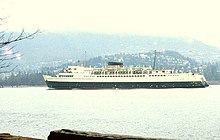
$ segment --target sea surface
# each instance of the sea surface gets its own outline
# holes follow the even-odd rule
[[[102,90],[50,90],[46,87],[34,87],[12,88],[0,88],[0,132],[5,132],[17,135],[27,136],[46,139],[50,131],[64,128],[85,131],[90,131],[104,133],[108,133],[129,135],[156,138],[167,138],[185,140],[203,140],[207,139],[214,140],[220,140],[220,86],[214,86],[214,85],[207,88],[193,89],[156,89]]]

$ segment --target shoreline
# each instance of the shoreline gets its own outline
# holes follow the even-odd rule
[[[156,138],[144,137],[127,135],[111,134],[106,134],[94,132],[83,131],[64,129],[60,129],[62,130],[58,130],[50,131],[49,137],[48,135],[47,140],[69,140],[76,139],[91,140],[131,140],[129,139],[136,140],[169,140],[171,139],[160,138]],[[42,139],[29,137],[23,136],[18,136],[12,135],[9,133],[0,133],[0,140],[44,140]]]
[[[208,84],[213,85],[220,85],[220,81],[208,81]]]
[[[3,88],[24,88],[37,87],[43,87],[47,88],[47,86],[45,85],[39,85],[31,86],[25,85],[13,86],[15,85],[11,86],[4,86],[0,85],[0,89]],[[210,85],[220,85],[220,81],[208,81],[206,82]],[[148,89],[147,87],[146,89]],[[144,89],[144,88],[143,87],[143,89]]]

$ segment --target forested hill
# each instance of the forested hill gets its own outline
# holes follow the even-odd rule
[[[220,60],[220,51],[217,47],[211,46],[200,41],[190,38],[178,38],[155,36],[143,36],[139,35],[119,34],[112,34],[90,33],[82,32],[56,33],[52,33],[44,32],[37,35],[34,39],[30,40],[26,40],[17,44],[16,49],[22,53],[22,58],[19,62],[23,64],[29,64],[34,63],[56,61],[60,61],[72,59],[80,59],[84,58],[84,52],[87,51],[87,58],[90,58],[98,56],[102,56],[111,54],[126,53],[134,53],[147,52],[153,50],[159,50],[157,51],[166,50],[171,50],[176,51],[180,53],[185,56],[195,59],[198,61],[213,61]]]
[[[123,62],[125,66],[142,66],[153,67],[155,60],[155,69],[178,69],[184,71],[197,71],[198,68],[202,69],[202,64],[188,57],[186,57],[177,52],[173,51],[165,50],[167,51],[159,51],[161,52],[156,51],[152,51],[144,53],[122,53],[111,55],[100,56],[89,59],[86,63],[89,66],[102,67],[106,65],[108,63],[106,62],[114,61],[119,62]]]
[[[156,52],[156,55],[155,55],[155,51],[152,51],[144,53],[121,53],[110,55],[100,56],[88,59],[89,60],[75,60],[71,62],[65,61],[54,62],[53,65],[46,65],[36,66],[41,68],[31,71],[21,71],[17,72],[15,71],[6,77],[0,77],[0,86],[19,86],[23,85],[32,86],[40,86],[45,85],[42,74],[49,74],[53,75],[64,70],[68,65],[85,65],[93,67],[102,67],[106,66],[108,62],[112,61],[123,62],[125,66],[149,66],[153,67],[154,59],[156,57],[156,69],[170,69],[177,70],[185,72],[190,71],[198,73],[203,73],[206,77],[207,80],[212,81],[220,81],[220,62],[212,63],[200,63],[188,57],[186,57],[177,52],[173,51],[166,51]]]

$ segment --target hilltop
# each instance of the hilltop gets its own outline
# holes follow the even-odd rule
[[[45,33],[40,34],[31,40],[26,40],[17,44],[16,49],[23,54],[22,59],[18,62],[21,64],[34,64],[42,62],[61,61],[65,61],[79,59],[81,60],[84,59],[84,52],[87,51],[87,58],[102,56],[113,54],[124,53],[143,53],[148,52],[153,50],[162,51],[167,50],[176,51],[183,55],[187,57],[193,58],[200,62],[204,61],[207,62],[220,60],[220,49],[216,47],[205,44],[201,41],[189,38],[176,38],[156,36],[147,36],[124,34],[107,34],[95,33],[77,32],[55,33],[43,32]]]

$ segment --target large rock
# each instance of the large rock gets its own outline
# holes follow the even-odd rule
[[[107,134],[103,134],[92,132],[87,132],[72,130],[63,129],[59,130],[51,131],[49,137],[48,135],[48,140],[164,140],[166,139],[154,138],[147,138],[132,136],[125,135]]]
[[[40,140],[40,139],[25,137],[19,136],[15,136],[11,135],[8,133],[0,133],[0,140]]]

